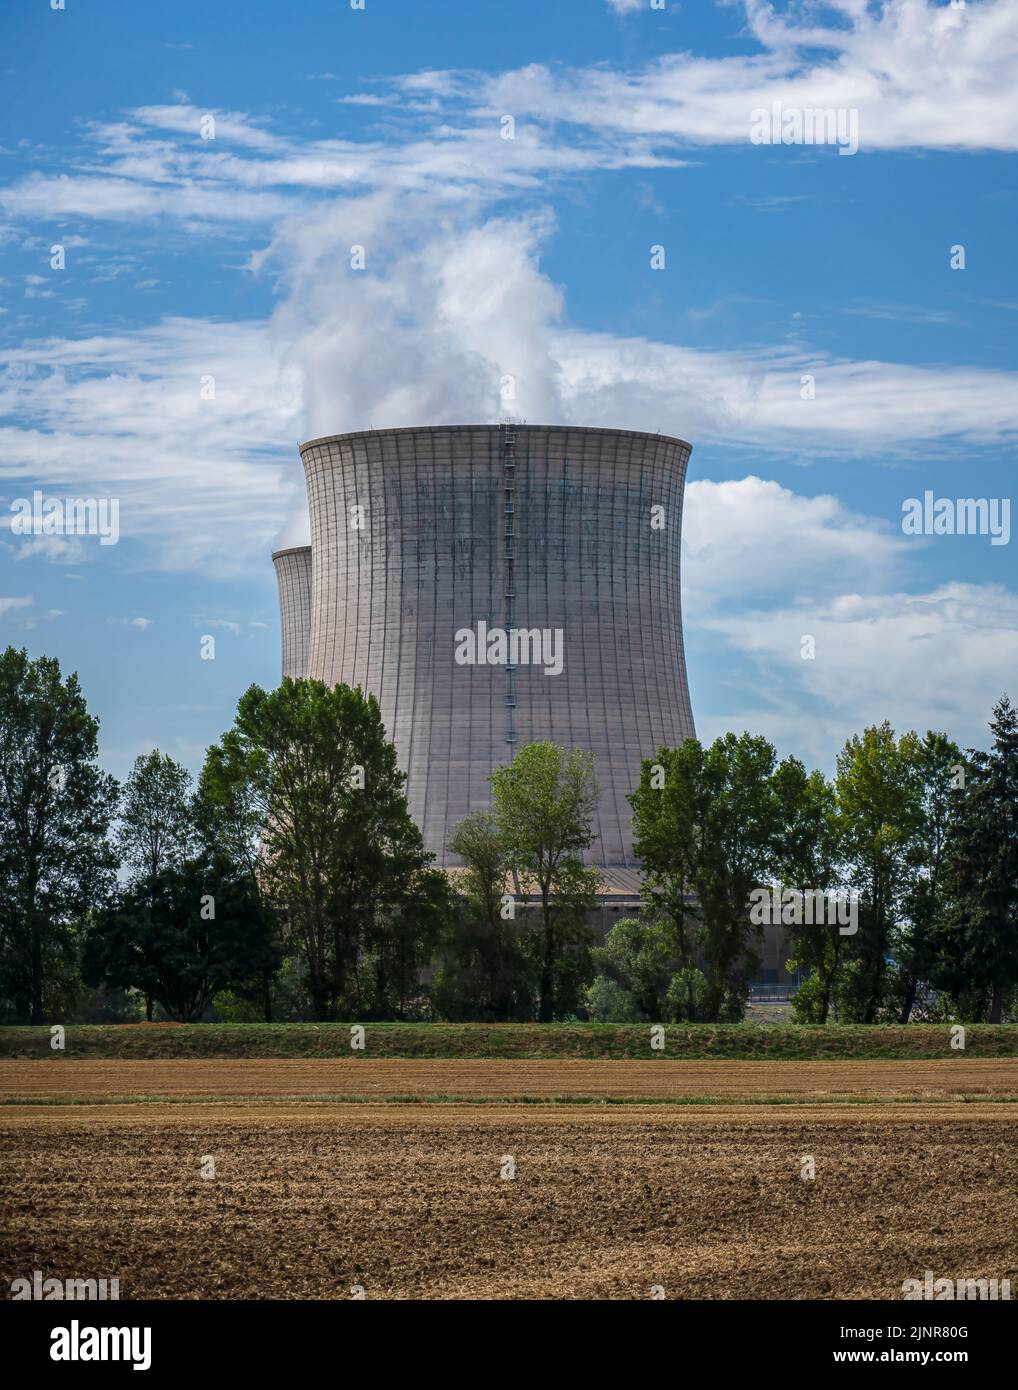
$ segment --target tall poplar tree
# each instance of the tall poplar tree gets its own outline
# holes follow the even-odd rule
[[[12,1002],[17,1019],[41,1025],[51,1009],[58,978],[74,967],[75,931],[89,910],[100,905],[112,889],[116,856],[108,835],[118,796],[117,782],[98,768],[98,720],[89,714],[75,673],[63,680],[57,659],[43,657],[30,661],[26,651],[8,647],[0,656],[0,993]]]
[[[1005,694],[995,707],[990,725],[993,741],[989,753],[970,749],[965,779],[948,832],[945,854],[949,905],[937,940],[939,955],[935,973],[940,984],[955,997],[984,995],[989,1023],[1001,1023],[1006,1002],[1018,986],[1018,711]]]

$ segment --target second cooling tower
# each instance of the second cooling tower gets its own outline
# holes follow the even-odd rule
[[[679,562],[683,490],[690,445],[676,438],[619,430],[513,425],[436,427],[362,432],[316,439],[301,446],[311,512],[310,613],[305,673],[300,671],[301,621],[292,606],[303,599],[306,552],[278,555],[287,673],[361,687],[376,697],[406,774],[409,808],[440,864],[453,861],[446,844],[460,818],[490,805],[489,774],[523,744],[544,740],[594,751],[602,795],[589,862],[609,867],[634,864],[628,796],[638,784],[641,760],[694,735],[682,645]]]

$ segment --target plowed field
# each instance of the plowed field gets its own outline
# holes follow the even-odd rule
[[[563,1098],[662,1101],[716,1098],[731,1102],[776,1100],[827,1101],[843,1098],[941,1101],[959,1098],[1018,1099],[1018,1061],[1011,1059],[970,1059],[960,1056],[936,1061],[677,1061],[661,1058],[645,1061],[517,1061],[324,1059],[292,1060],[81,1061],[65,1059],[0,1062],[0,1100],[103,1101],[146,1098],[287,1099],[450,1099],[504,1101]]]
[[[123,1298],[348,1297],[359,1287],[368,1298],[647,1298],[656,1284],[670,1298],[900,1298],[902,1281],[931,1269],[939,1275],[1018,1279],[1018,1125],[1003,1104],[711,1108],[386,1106],[178,1105],[6,1107],[0,1114],[0,1288],[16,1276],[118,1277]],[[805,1155],[816,1164],[813,1181],[800,1176]]]
[[[356,1289],[369,1298],[648,1298],[656,1286],[671,1298],[901,1298],[902,1282],[930,1270],[950,1277],[1018,1278],[1018,1064],[1008,1059],[859,1062],[376,1060],[358,1059],[86,1061],[63,1058],[0,1062],[0,1297],[15,1277],[118,1278],[123,1298],[349,1298]]]

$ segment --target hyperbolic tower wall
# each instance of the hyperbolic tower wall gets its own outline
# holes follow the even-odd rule
[[[311,624],[311,546],[281,550],[273,554],[279,594],[282,638],[282,677],[300,678],[308,675],[308,652]]]
[[[300,446],[308,485],[311,528],[309,610],[303,609],[307,549],[277,552],[285,673],[350,684],[375,694],[406,773],[409,806],[439,864],[455,862],[446,842],[461,817],[490,805],[489,775],[522,744],[545,739],[594,751],[602,795],[589,862],[609,867],[634,865],[628,796],[638,784],[641,759],[693,735],[682,641],[679,562],[683,488],[690,446],[676,438],[619,430],[514,425],[433,427],[362,432],[316,439]],[[457,664],[458,632],[541,628],[561,635],[562,672],[552,676],[539,664]],[[299,669],[306,639],[306,668]]]

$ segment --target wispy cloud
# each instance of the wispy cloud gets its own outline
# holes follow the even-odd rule
[[[301,384],[296,370],[281,363],[265,324],[221,324],[202,320],[168,319],[152,327],[120,335],[99,335],[82,340],[48,339],[0,354],[0,451],[0,477],[26,480],[48,492],[118,498],[120,506],[120,544],[116,549],[118,562],[225,574],[250,568],[255,553],[267,554],[300,479],[294,457],[301,410]],[[89,543],[79,538],[19,537],[15,555],[39,555],[43,544],[76,547],[62,558],[79,564]]]
[[[857,109],[863,149],[1018,149],[1018,112],[1012,99],[1012,76],[1018,57],[1018,13],[1012,0],[974,0],[958,9],[929,0],[887,0],[876,7],[859,0],[833,0],[827,8],[839,21],[826,26],[811,22],[808,10],[778,15],[764,0],[745,0],[745,22],[758,52],[716,59],[675,52],[631,72],[603,65],[575,69],[536,64],[505,72],[425,71],[379,81],[374,92],[344,94],[345,104],[395,107],[404,124],[381,138],[304,140],[271,130],[263,119],[241,111],[203,109],[189,102],[135,107],[123,120],[90,126],[92,148],[59,174],[32,173],[0,193],[0,202],[9,216],[68,215],[120,219],[162,216],[229,221],[271,220],[280,214],[279,189],[310,193],[404,189],[496,191],[535,188],[541,179],[605,169],[679,167],[690,144],[749,145],[752,111],[780,102],[784,107]],[[505,116],[514,119],[513,139],[506,139]]]
[[[1010,96],[1018,50],[1018,11],[1011,0],[970,0],[963,8],[928,0],[830,0],[826,6],[795,6],[779,14],[767,0],[744,0],[747,29],[759,52],[739,57],[703,58],[687,53],[667,54],[638,72],[621,72],[609,67],[561,70],[537,64],[492,79],[484,89],[490,106],[527,112],[534,119],[569,123],[593,131],[609,129],[661,140],[712,144],[748,142],[752,111],[779,102],[786,108],[836,108],[858,110],[862,149],[1018,149],[1018,110]],[[837,20],[829,25],[813,21],[823,10]]]
[[[120,497],[123,541],[140,541],[154,564],[231,572],[257,562],[280,532],[301,532],[301,482],[292,447],[298,437],[375,426],[517,417],[664,430],[703,442],[809,457],[815,453],[910,452],[1012,442],[1018,433],[1018,374],[954,361],[922,365],[839,356],[808,345],[754,344],[714,351],[638,336],[584,331],[570,322],[564,293],[541,266],[556,230],[547,195],[556,178],[596,170],[680,165],[691,144],[746,144],[749,107],[775,99],[825,105],[859,103],[864,146],[1018,147],[1018,126],[1005,70],[1018,51],[1018,12],[1011,0],[975,0],[960,11],[924,0],[835,0],[833,26],[814,24],[806,7],[784,14],[751,0],[744,13],[757,53],[731,59],[672,54],[633,72],[532,66],[509,74],[430,70],[378,83],[376,98],[400,102],[399,119],[363,139],[306,140],[241,110],[206,111],[191,103],[141,105],[120,120],[91,125],[87,147],[56,173],[34,172],[0,192],[8,218],[136,220],[161,229],[175,219],[262,241],[248,269],[274,281],[280,304],[269,321],[230,323],[179,317],[131,332],[33,342],[0,353],[0,475]],[[861,304],[846,311],[882,316],[898,307]],[[916,310],[917,321],[943,322],[944,310]],[[351,268],[352,246],[365,247],[365,269]],[[518,190],[526,194],[509,213],[503,195]],[[504,116],[512,114],[515,139],[502,139]],[[690,322],[716,310],[688,310]]]

